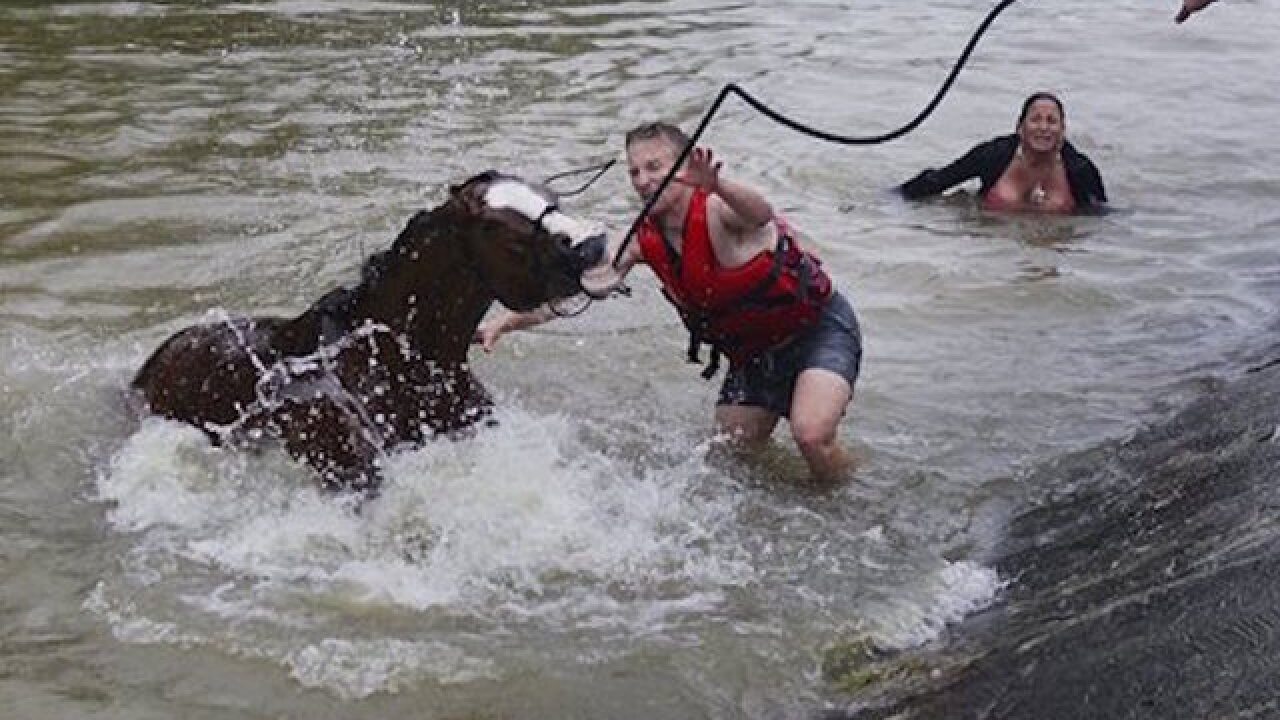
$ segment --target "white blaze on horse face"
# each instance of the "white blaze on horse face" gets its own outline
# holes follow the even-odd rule
[[[575,245],[591,237],[602,233],[604,228],[567,215],[557,209],[542,215],[551,205],[544,196],[524,183],[514,180],[501,180],[491,185],[485,196],[485,203],[492,208],[508,208],[520,213],[532,222],[537,222],[541,216],[543,228],[550,234],[562,234],[570,238]]]

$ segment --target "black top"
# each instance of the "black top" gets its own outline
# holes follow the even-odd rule
[[[941,169],[927,169],[897,188],[906,199],[915,200],[935,195],[974,177],[981,178],[980,195],[985,196],[1012,162],[1020,141],[1017,134],[1009,134],[977,145],[962,157]],[[1087,211],[1106,204],[1107,199],[1099,171],[1089,158],[1075,149],[1071,142],[1064,142],[1061,153],[1067,177],[1077,209]]]

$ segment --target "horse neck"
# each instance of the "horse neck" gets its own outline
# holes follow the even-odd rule
[[[402,334],[419,354],[442,363],[461,363],[465,361],[474,331],[493,301],[493,296],[468,259],[464,245],[467,240],[452,222],[441,222],[438,211],[428,216],[415,217],[390,250],[387,265],[377,277],[367,278],[358,291],[353,316],[384,324],[397,334]]]

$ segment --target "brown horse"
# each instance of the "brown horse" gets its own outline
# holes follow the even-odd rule
[[[389,249],[366,260],[359,286],[334,290],[297,317],[234,318],[188,327],[168,338],[144,364],[132,382],[151,412],[197,426],[217,444],[267,436],[280,439],[290,453],[314,466],[327,489],[377,490],[377,459],[399,446],[420,444],[441,433],[453,433],[479,421],[491,413],[491,399],[470,371],[466,359],[474,330],[495,298],[508,308],[524,311],[580,292],[580,274],[602,257],[605,236],[599,227],[563,214],[549,191],[510,176],[488,171],[452,188],[445,204],[414,216]]]

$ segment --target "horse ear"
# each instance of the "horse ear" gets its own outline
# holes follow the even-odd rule
[[[455,201],[462,209],[465,212],[472,215],[478,215],[484,211],[485,207],[482,196],[477,190],[473,183],[463,183],[465,184],[451,187],[451,199]]]
[[[465,182],[458,184],[450,184],[448,187],[448,200],[445,207],[461,208],[464,212],[473,212],[472,204],[468,197],[469,193],[469,182]]]
[[[496,176],[495,171],[489,170],[476,175],[459,185],[450,185],[450,191],[451,197],[457,199],[467,211],[473,214],[480,214],[487,208],[483,198],[485,192]]]

